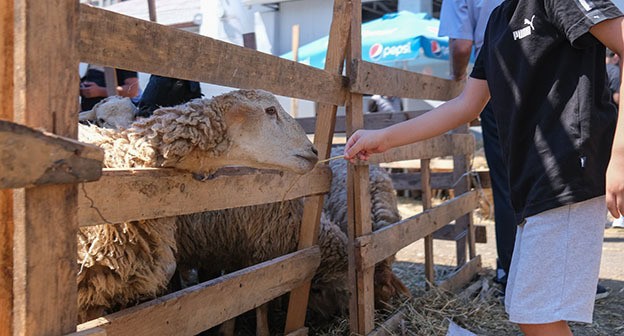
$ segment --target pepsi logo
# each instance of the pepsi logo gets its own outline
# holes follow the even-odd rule
[[[372,45],[369,50],[369,56],[372,60],[376,60],[379,59],[383,52],[384,48],[382,44],[380,43],[376,43]]]
[[[431,52],[434,54],[439,55],[442,51],[442,49],[440,45],[437,41],[433,40],[431,42]]]

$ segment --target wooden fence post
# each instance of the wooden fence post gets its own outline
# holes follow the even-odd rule
[[[14,190],[14,197],[14,306],[13,329],[23,335],[56,335],[75,331],[77,317],[76,255],[77,211],[77,185],[53,185]],[[76,138],[77,132],[78,92],[77,25],[79,4],[78,0],[15,0],[15,33],[15,100],[14,121],[32,127],[41,128],[59,135]]]
[[[335,0],[327,54],[326,58],[325,71],[340,74],[342,73],[350,27],[351,0]],[[320,103],[315,129],[314,144],[318,151],[320,159],[327,159],[330,155],[335,125],[337,106],[324,103]],[[299,250],[316,244],[318,237],[321,211],[323,206],[324,196],[319,195],[306,198],[299,244]],[[310,286],[310,282],[292,291],[290,295],[287,319],[285,329],[285,334],[297,331],[304,327]]]
[[[9,189],[0,190],[0,336],[6,336],[13,335],[13,265],[13,191]],[[4,108],[0,109],[0,119],[13,120],[13,99],[14,91],[13,80],[14,22],[13,18],[14,12],[14,0],[0,0],[0,7],[2,11],[0,15],[0,99],[3,103]]]

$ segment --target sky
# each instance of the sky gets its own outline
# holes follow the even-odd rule
[[[624,0],[612,0],[612,1],[619,9],[624,11]]]

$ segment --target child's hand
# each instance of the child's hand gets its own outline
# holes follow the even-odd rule
[[[345,147],[345,159],[349,160],[354,164],[356,158],[360,160],[368,160],[370,156],[375,153],[380,153],[385,151],[389,148],[384,130],[358,130],[349,138]]]
[[[616,218],[624,215],[624,153],[618,155],[619,151],[613,151],[612,156],[607,169],[606,178],[606,199],[607,207],[612,215]]]

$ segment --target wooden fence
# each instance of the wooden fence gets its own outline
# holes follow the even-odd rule
[[[299,251],[77,326],[76,261],[76,234],[79,226],[158,217],[279,201],[295,177],[290,174],[282,175],[253,170],[228,170],[210,182],[197,182],[185,175],[160,169],[130,170],[99,170],[103,155],[100,149],[75,141],[77,133],[77,66],[83,62],[240,88],[264,89],[279,95],[319,102],[313,140],[321,158],[328,158],[335,127],[337,106],[347,105],[346,134],[363,127],[362,94],[380,93],[404,97],[446,100],[456,96],[461,88],[456,83],[361,61],[361,1],[335,0],[325,70],[318,69],[217,40],[79,4],[77,0],[0,0],[0,100],[5,104],[0,113],[0,270],[0,335],[55,335],[72,333],[106,335],[196,334],[290,291],[285,334],[306,334],[304,323],[310,282],[320,258],[316,242],[324,193],[329,190],[330,170],[321,166],[299,180],[287,199],[306,196]],[[424,212],[376,232],[371,231],[367,164],[350,165],[348,177],[349,223],[349,277],[352,293],[350,305],[351,332],[370,334],[374,326],[373,289],[373,264],[424,237],[428,252],[427,276],[433,283],[432,234],[456,219],[452,232],[457,241],[460,272],[442,286],[452,289],[477,271],[480,261],[474,249],[474,227],[468,214],[477,207],[477,194],[469,188],[467,158],[473,151],[471,137],[458,133],[399,148],[371,158],[374,163],[410,159],[422,159],[421,185],[426,195]],[[461,181],[455,188],[458,197],[436,207],[431,207],[428,159],[449,155],[456,156],[453,180]],[[163,188],[158,198],[140,193],[142,187]],[[245,185],[245,191],[227,187],[232,185]],[[92,201],[98,203],[98,212],[92,206]],[[341,75],[346,60],[346,76]],[[464,258],[468,246],[469,260]]]

